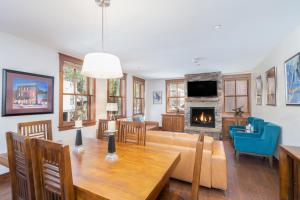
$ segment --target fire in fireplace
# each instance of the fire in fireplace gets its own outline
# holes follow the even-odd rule
[[[191,115],[190,122],[191,126],[205,127],[214,128],[215,128],[215,108],[211,107],[191,107],[190,110],[191,108],[190,117]]]

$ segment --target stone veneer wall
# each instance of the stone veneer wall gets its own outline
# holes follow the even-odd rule
[[[194,133],[204,132],[208,135],[210,135],[216,138],[218,138],[220,134],[222,131],[222,121],[223,99],[223,81],[221,72],[213,72],[211,73],[191,74],[185,75],[185,94],[186,98],[185,105],[185,132]],[[191,126],[190,123],[190,107],[214,107],[215,109],[215,128],[211,128]],[[199,98],[191,97],[187,97],[187,82],[190,81],[212,81],[210,80],[217,81],[218,95],[217,97],[203,97]]]

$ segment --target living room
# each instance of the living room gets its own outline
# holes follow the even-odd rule
[[[300,139],[298,132],[300,104],[300,2],[291,0],[285,2],[269,0],[261,1],[190,1],[186,2],[169,0],[161,2],[100,0],[74,1],[69,0],[44,2],[11,0],[0,2],[0,68],[1,72],[0,163],[0,199],[32,199],[56,199],[66,191],[57,192],[51,197],[42,196],[48,186],[39,186],[47,180],[34,171],[38,166],[39,156],[33,154],[39,140],[52,141],[43,145],[60,144],[68,150],[71,175],[61,174],[60,177],[74,177],[69,183],[71,190],[63,199],[171,199],[174,195],[181,199],[296,199],[300,194],[298,190]],[[18,158],[14,158],[15,146],[9,144],[20,135],[24,136],[22,140],[27,141],[31,152],[29,160],[25,155],[26,175],[22,175],[23,181],[35,183],[24,186],[19,185]],[[29,131],[35,131],[36,136],[32,140]],[[41,127],[48,126],[47,130],[31,127]],[[32,128],[20,128],[26,124]],[[42,121],[48,125],[37,125]]]

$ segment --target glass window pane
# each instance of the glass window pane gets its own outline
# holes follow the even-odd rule
[[[236,108],[235,103],[235,97],[225,97],[225,104],[224,102],[225,108],[225,112],[235,112],[232,110]]]
[[[182,82],[183,83],[179,83],[178,86],[178,96],[180,97],[184,97],[185,96],[184,89],[184,83]]]
[[[66,64],[65,63],[64,70],[64,76],[63,89],[63,93],[72,93],[73,95],[75,86],[74,83],[74,77],[75,71],[73,67],[69,66]]]
[[[94,95],[94,87],[95,79],[91,78],[89,78],[89,93],[90,95]]]
[[[88,118],[88,97],[86,96],[77,96],[76,99],[76,110],[74,115],[74,119],[76,120],[80,119],[78,120],[87,120]]]
[[[109,96],[120,96],[120,79],[112,79],[110,80],[109,81]]]
[[[73,95],[63,95],[63,121],[65,122],[69,122],[74,121],[75,105],[75,96]]]
[[[185,98],[180,98],[178,99],[179,103],[179,110],[180,112],[184,112],[185,100]]]
[[[169,98],[168,104],[169,112],[173,112],[177,111],[178,106],[177,99],[178,98]]]
[[[228,96],[234,96],[235,94],[235,81],[225,81],[225,94],[223,95]]]
[[[247,112],[248,112],[248,97],[246,96],[244,97],[237,97],[237,107],[239,107],[243,106],[242,109],[242,111]]]
[[[174,83],[170,83],[169,86],[169,96],[172,97],[177,97],[177,84]]]
[[[248,81],[246,80],[237,80],[236,83],[236,95],[247,95],[248,93]]]
[[[139,98],[140,96],[140,86],[139,82],[136,82],[135,87],[135,97]]]
[[[141,98],[144,98],[144,84],[141,84],[141,88],[140,95],[141,93]]]
[[[87,92],[87,77],[83,76],[80,71],[76,71],[75,73],[76,85],[76,93],[79,94],[86,94]]]

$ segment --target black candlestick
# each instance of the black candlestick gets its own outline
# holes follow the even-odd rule
[[[115,139],[114,134],[111,134],[111,132],[108,136],[108,153],[115,153],[116,152],[115,143]]]
[[[82,138],[81,129],[77,129],[76,134],[75,146],[81,146],[82,144]]]

